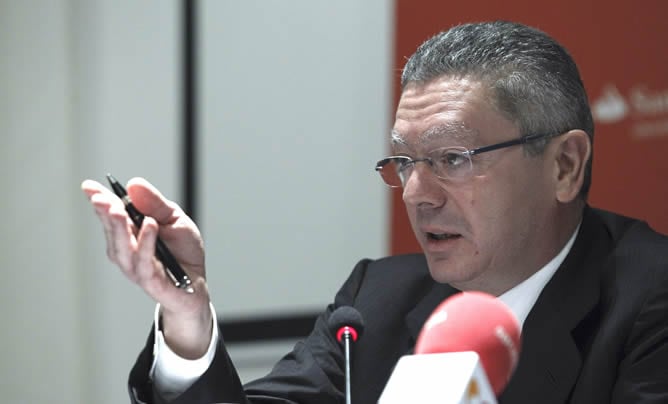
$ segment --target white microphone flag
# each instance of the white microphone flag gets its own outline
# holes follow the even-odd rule
[[[409,403],[432,404],[497,404],[496,398],[476,352],[457,352],[413,355],[407,355],[400,358],[381,395],[378,404],[404,404]]]

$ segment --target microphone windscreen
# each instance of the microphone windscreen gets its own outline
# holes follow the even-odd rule
[[[475,351],[478,355],[494,392],[498,396],[506,385],[512,375],[519,357],[520,343],[520,325],[514,314],[503,302],[491,295],[480,292],[463,292],[446,299],[432,313],[419,334],[415,348],[415,354]]]
[[[357,309],[350,306],[341,306],[334,311],[330,316],[328,320],[328,325],[331,332],[336,336],[342,328],[347,327],[354,329],[357,334],[357,339],[361,336],[364,330],[364,324],[362,316]]]

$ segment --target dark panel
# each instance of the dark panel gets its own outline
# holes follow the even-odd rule
[[[252,342],[304,337],[310,333],[316,320],[318,313],[304,313],[300,314],[289,314],[250,318],[252,319],[223,320],[219,319],[219,323],[221,327],[223,335],[222,336],[226,343]]]
[[[198,2],[194,0],[183,0],[182,5],[182,132],[182,159],[183,163],[182,192],[183,209],[195,222],[197,214],[196,210],[197,202],[197,168],[196,170],[198,132],[197,117],[197,30],[197,10]]]

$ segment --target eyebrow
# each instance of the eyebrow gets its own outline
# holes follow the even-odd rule
[[[429,128],[418,136],[418,142],[423,143],[427,143],[439,138],[446,137],[451,141],[452,141],[454,146],[468,143],[472,144],[479,134],[477,130],[470,129],[462,122],[452,122]],[[409,146],[409,144],[401,133],[393,129],[391,132],[391,145],[394,146],[400,145],[405,146]]]

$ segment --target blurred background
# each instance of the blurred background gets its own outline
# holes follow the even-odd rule
[[[668,141],[668,56],[664,48],[668,35],[665,19],[668,5],[662,0],[647,0],[639,10],[621,1],[561,2],[558,7],[535,10],[535,2],[516,0],[500,3],[391,0],[290,1],[268,0],[133,1],[125,0],[0,0],[0,152],[3,224],[0,228],[3,280],[0,292],[0,401],[22,403],[126,403],[126,376],[149,331],[155,305],[107,262],[102,228],[78,186],[86,177],[102,181],[108,171],[124,182],[134,176],[144,176],[193,214],[205,237],[210,290],[233,356],[244,381],[263,374],[327,305],[358,259],[417,250],[397,195],[386,191],[372,168],[387,152],[387,137],[398,92],[396,84],[401,66],[418,44],[434,33],[460,22],[495,19],[519,20],[545,30],[567,46],[579,64],[597,120],[594,177],[590,203],[647,220],[654,228],[668,233],[668,187],[666,183]]]

